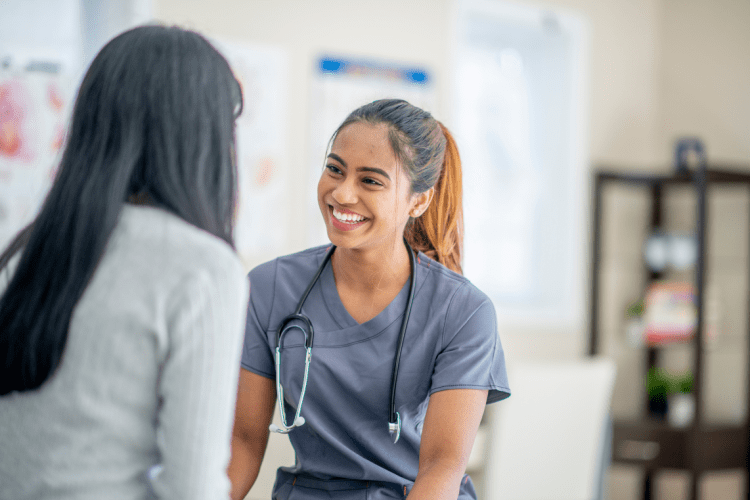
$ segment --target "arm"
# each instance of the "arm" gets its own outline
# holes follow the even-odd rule
[[[419,468],[416,480],[408,498],[410,500],[428,499],[433,500],[454,500],[458,497],[460,485],[487,400],[487,391],[471,389],[452,389],[434,393],[430,399],[424,422],[419,457]]]
[[[269,425],[273,416],[276,399],[275,384],[274,380],[258,375],[242,368],[240,372],[234,427],[232,438],[232,453],[228,473],[232,485],[231,496],[232,500],[242,500],[253,485],[257,477],[266,448],[269,435]]]
[[[244,320],[247,301],[247,284],[238,261],[235,268],[201,272],[183,286],[183,293],[175,299],[174,312],[167,317],[169,345],[158,383],[160,403],[157,418],[157,442],[161,453],[163,469],[152,481],[157,498],[183,500],[227,497],[230,486],[226,473],[230,452],[230,442]]]

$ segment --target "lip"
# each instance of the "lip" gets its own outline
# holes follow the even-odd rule
[[[354,224],[350,223],[345,223],[338,220],[333,214],[333,207],[329,204],[329,217],[332,225],[337,229],[341,231],[351,231],[357,229],[369,221],[366,218],[362,221]],[[356,213],[351,211],[337,208],[338,211],[344,213]]]

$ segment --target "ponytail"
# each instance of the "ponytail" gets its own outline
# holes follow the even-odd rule
[[[461,164],[457,146],[451,134],[443,124],[439,123],[446,140],[445,151],[440,176],[434,187],[434,196],[427,210],[419,217],[413,220],[406,230],[405,236],[412,248],[420,251],[454,271],[462,274],[461,262],[463,242],[462,176]]]

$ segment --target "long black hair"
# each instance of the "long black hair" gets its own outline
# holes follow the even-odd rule
[[[53,374],[62,357],[73,311],[93,274],[127,199],[142,198],[233,245],[233,219],[237,178],[234,144],[234,120],[242,107],[241,91],[226,60],[199,34],[176,27],[146,26],[126,31],[109,42],[95,58],[81,83],[57,177],[35,220],[17,236],[0,257],[0,271],[20,252],[19,262],[0,301],[0,395],[37,389]]]

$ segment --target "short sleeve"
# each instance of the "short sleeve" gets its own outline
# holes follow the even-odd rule
[[[267,334],[275,289],[275,280],[276,260],[253,269],[249,275],[251,293],[249,299],[246,319],[244,343],[242,352],[241,363],[242,368],[267,378],[275,378],[275,367],[272,348],[269,343]]]
[[[505,399],[510,395],[504,353],[497,329],[497,322],[493,304],[487,297],[467,282],[453,296],[447,310],[444,330],[442,336],[443,346],[437,356],[431,382],[430,394],[447,389],[474,389],[489,390],[487,404]]]

